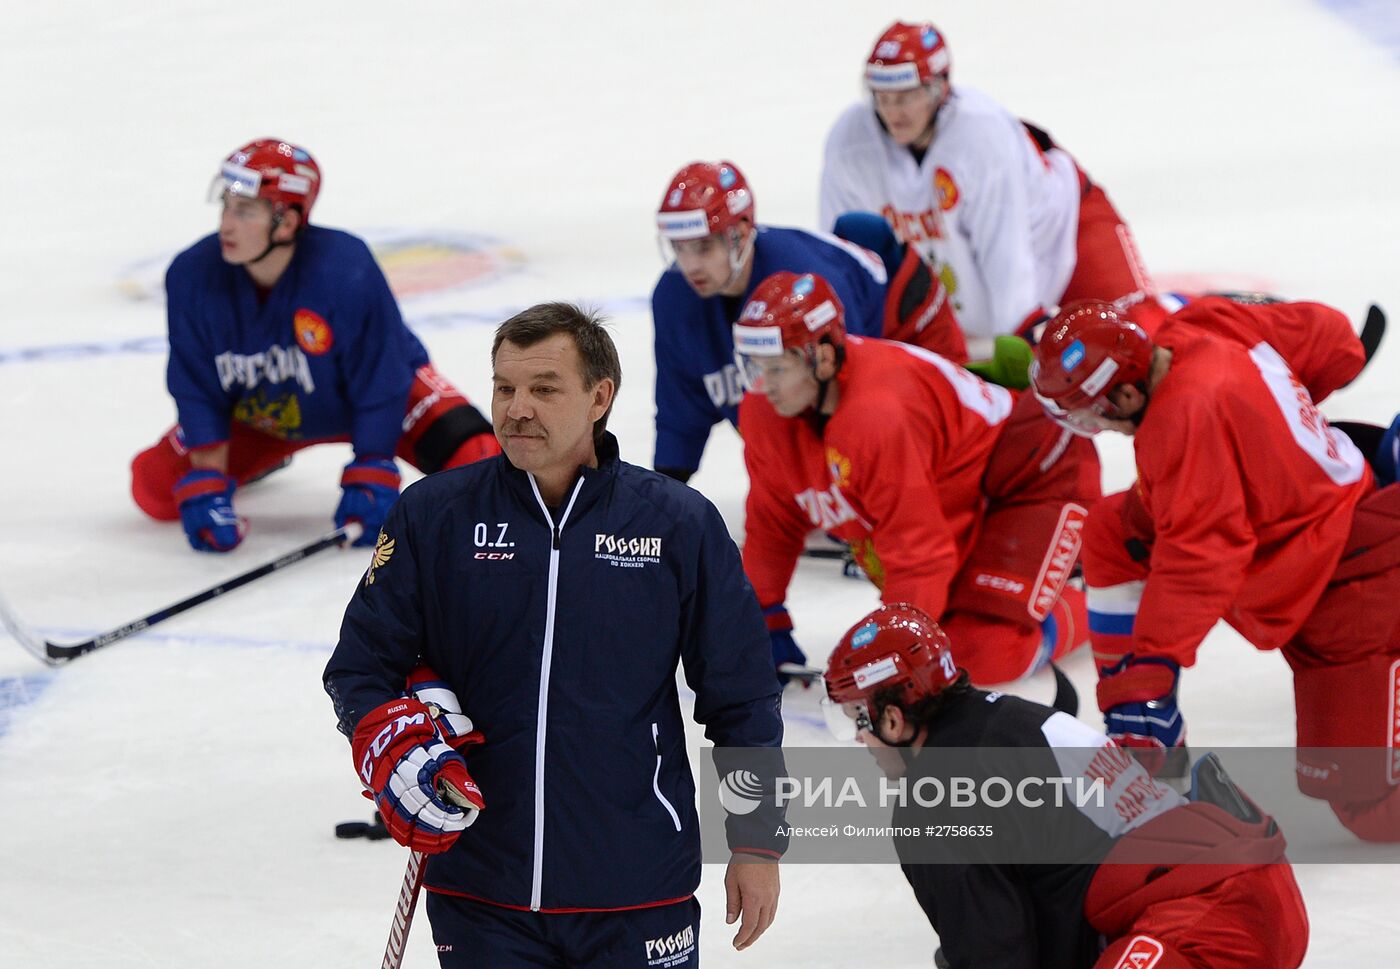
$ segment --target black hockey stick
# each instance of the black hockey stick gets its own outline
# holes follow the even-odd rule
[[[1368,365],[1375,354],[1384,336],[1386,328],[1386,317],[1383,311],[1378,305],[1372,304],[1369,308],[1359,337],[1365,353],[1365,360]]]
[[[0,599],[0,621],[20,644],[48,665],[56,666],[139,633],[152,626],[265,576],[281,570],[323,550],[354,542],[364,532],[360,523],[350,523],[280,557],[135,620],[81,642],[64,644],[39,639],[22,625],[4,601]]]
[[[801,554],[805,557],[817,559],[842,560],[846,559],[850,554],[846,548],[827,547],[814,547],[812,548],[804,548]]]

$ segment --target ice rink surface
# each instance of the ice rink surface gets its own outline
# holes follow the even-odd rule
[[[649,290],[661,268],[650,218],[671,173],[688,160],[730,158],[747,171],[762,222],[812,227],[825,129],[860,91],[859,68],[877,33],[894,17],[934,17],[950,39],[956,82],[979,87],[1051,131],[1112,194],[1159,279],[1237,282],[1333,303],[1359,320],[1371,300],[1400,313],[1400,207],[1394,158],[1400,147],[1400,58],[1390,5],[1279,0],[1126,4],[1102,0],[909,3],[415,3],[396,8],[328,2],[32,4],[9,13],[0,41],[0,404],[4,411],[0,505],[0,590],[43,635],[79,638],[125,621],[327,531],[348,447],[323,447],[238,497],[253,531],[232,556],[194,555],[176,525],[146,522],[128,498],[128,460],[168,427],[160,299],[130,299],[134,266],[159,262],[215,227],[216,209],[201,202],[220,158],[247,139],[271,134],[309,146],[326,174],[315,221],[350,229],[493,237],[517,271],[402,302],[441,370],[476,398],[485,399],[491,326],[515,309],[548,298],[584,299],[612,310],[626,378],[613,424],[628,459],[649,464],[652,438]],[[394,844],[334,841],[335,822],[369,815],[318,679],[366,552],[331,552],[70,666],[50,672],[0,635],[0,966],[17,969],[378,965],[406,854]],[[723,922],[722,867],[708,866],[700,893],[706,966],[928,966],[935,940],[895,868],[786,867],[779,920],[753,951],[735,955]],[[1193,742],[1287,746],[1294,739],[1291,688],[1284,662],[1218,629],[1181,686]],[[1391,967],[1400,951],[1400,869],[1354,864],[1298,868],[1314,926],[1308,967]],[[843,630],[877,601],[871,586],[841,578],[831,562],[803,562],[789,599],[801,644],[820,663]],[[1329,416],[1387,421],[1399,406],[1400,337],[1393,337],[1361,381],[1326,402]],[[716,501],[739,537],[745,484],[737,435],[718,428],[694,484]],[[814,696],[791,690],[786,710],[792,742],[819,743]],[[1123,440],[1102,442],[1110,489],[1132,480],[1131,449]],[[408,967],[435,965],[425,918],[409,941]],[[1091,708],[1091,664],[1079,656],[1068,667]],[[1021,692],[1046,700],[1050,685],[1032,680]]]

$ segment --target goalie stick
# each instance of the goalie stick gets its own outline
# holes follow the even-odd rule
[[[132,636],[172,617],[289,566],[326,549],[354,542],[364,531],[358,522],[353,522],[270,561],[137,619],[102,633],[89,639],[74,643],[59,643],[49,640],[41,640],[23,625],[4,599],[0,597],[0,621],[19,644],[49,666],[56,666]]]

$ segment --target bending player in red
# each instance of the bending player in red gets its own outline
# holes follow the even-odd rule
[[[1111,740],[1067,714],[1009,695],[977,690],[955,662],[949,635],[917,608],[901,604],[879,608],[848,630],[831,657],[825,680],[833,729],[858,734],[885,770],[915,789],[923,779],[995,779],[1023,791],[1027,780],[1092,777],[1105,783],[1101,798],[1020,797],[993,810],[922,806],[914,798],[894,810],[893,827],[925,832],[933,820],[993,820],[981,838],[896,838],[904,874],[938,936],[946,966],[967,969],[1297,969],[1308,944],[1308,919],[1277,825],[1232,784],[1212,755],[1196,767],[1189,801],[1152,777]],[[966,748],[980,748],[974,758],[961,756]]]
[[[1088,508],[1099,496],[1099,463],[1093,446],[1047,421],[1033,397],[990,384],[936,354],[903,344],[846,335],[842,303],[822,277],[780,272],[759,284],[734,327],[734,346],[756,392],[745,395],[739,411],[750,483],[746,512],[745,568],[768,618],[776,659],[792,653],[792,623],[783,603],[806,534],[815,527],[849,543],[856,559],[887,601],[912,601],[969,645],[965,661],[975,683],[1010,681],[1039,668],[1086,640],[1083,592],[1065,587],[1078,555],[1080,529]]]
[[[1378,489],[1367,459],[1348,436],[1330,425],[1315,406],[1358,374],[1366,361],[1362,346],[1343,314],[1318,303],[1250,304],[1209,296],[1191,303],[1164,322],[1154,339],[1106,303],[1084,303],[1065,308],[1048,325],[1032,368],[1033,387],[1055,419],[1088,435],[1105,428],[1132,435],[1139,477],[1134,489],[1107,498],[1094,509],[1085,530],[1084,555],[1091,638],[1100,672],[1098,699],[1111,735],[1124,743],[1158,750],[1183,745],[1186,733],[1175,695],[1180,669],[1193,664],[1200,642],[1221,618],[1259,649],[1281,649],[1294,674],[1300,790],[1328,801],[1342,823],[1364,839],[1400,841],[1400,801],[1391,756],[1400,744],[1400,508],[1400,485]],[[1305,748],[1368,748],[1353,753]]]
[[[318,443],[349,440],[355,455],[341,476],[342,495],[334,517],[337,527],[358,520],[365,530],[357,545],[371,545],[400,488],[395,455],[428,473],[500,453],[490,423],[432,365],[423,346],[405,325],[387,283],[364,241],[346,232],[308,224],[321,184],[320,168],[307,151],[285,142],[263,139],[245,145],[224,161],[210,191],[223,205],[219,229],[176,256],[166,276],[170,353],[166,379],[178,413],[178,424],[132,461],[132,497],[156,521],[181,520],[191,546],[200,551],[227,551],[240,544],[246,525],[233,511],[234,489],[283,465],[296,450]]]

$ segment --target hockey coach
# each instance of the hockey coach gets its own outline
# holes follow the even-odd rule
[[[546,302],[502,323],[494,339],[492,418],[504,455],[427,477],[406,490],[379,534],[374,560],[351,600],[324,679],[362,780],[398,842],[429,854],[427,910],[442,966],[692,967],[698,964],[700,837],[675,674],[679,663],[695,696],[694,716],[717,747],[771,748],[774,771],[781,771],[780,693],[772,671],[766,626],[720,514],[704,497],[675,480],[623,462],[606,423],[622,377],[617,351],[599,318],[572,305]],[[746,949],[771,924],[779,894],[780,820],[759,813],[730,818],[726,920],[741,923],[733,945]],[[440,707],[465,713],[454,723],[404,690],[408,676],[423,665],[435,674]],[[460,809],[443,797],[449,784],[471,805]]]

